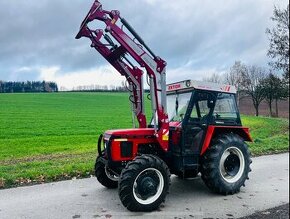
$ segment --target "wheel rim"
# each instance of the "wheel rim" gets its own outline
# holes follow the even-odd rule
[[[139,173],[134,182],[133,187],[133,194],[135,199],[141,204],[146,205],[151,204],[157,200],[160,196],[162,193],[164,186],[164,180],[162,175],[160,171],[154,168],[148,168]]]
[[[114,181],[118,181],[119,179],[120,178],[111,171],[113,170],[110,170],[106,165],[105,167],[105,171],[106,175],[110,180]]]
[[[228,147],[224,152],[221,157],[219,166],[220,170],[220,173],[224,180],[229,183],[234,183],[238,181],[241,177],[243,174],[245,166],[245,161],[244,156],[240,149],[236,147]]]

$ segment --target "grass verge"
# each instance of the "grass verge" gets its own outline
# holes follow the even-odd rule
[[[110,129],[125,128],[131,127],[131,116],[128,95],[123,93],[59,93],[55,94],[0,94],[0,188],[7,188],[15,186],[48,182],[66,179],[88,177],[93,173],[93,168],[96,155],[96,143],[98,136],[106,130]],[[243,116],[242,119],[245,126],[250,127],[254,142],[249,144],[251,150],[253,155],[259,155],[285,152],[289,150],[289,121],[285,119],[277,119],[261,117]]]
[[[249,143],[252,155],[256,156],[269,154],[280,153],[289,151],[289,119],[275,118],[262,117],[246,116],[242,116],[243,125],[249,127],[250,127],[251,134],[253,139],[253,143]]]

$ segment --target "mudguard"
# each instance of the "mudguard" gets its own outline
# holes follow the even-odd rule
[[[230,133],[234,133],[238,135],[244,139],[244,141],[248,141],[251,142],[253,141],[248,128],[240,126],[214,126],[210,125],[208,127],[204,142],[200,154],[203,155],[206,151],[210,145],[211,142],[214,137],[220,134]]]

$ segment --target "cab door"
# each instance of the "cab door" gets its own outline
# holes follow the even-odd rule
[[[202,91],[196,90],[193,95],[186,114],[182,124],[183,135],[182,137],[183,153],[186,154],[199,155],[201,146],[202,143],[209,124],[213,121],[213,112],[216,99],[216,94],[213,92]]]

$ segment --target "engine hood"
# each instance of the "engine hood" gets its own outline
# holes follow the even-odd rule
[[[107,137],[111,136],[125,138],[131,137],[129,138],[136,137],[138,138],[143,137],[150,136],[150,137],[154,136],[154,128],[137,128],[135,129],[127,129],[113,130],[109,130],[105,132],[105,136]]]

